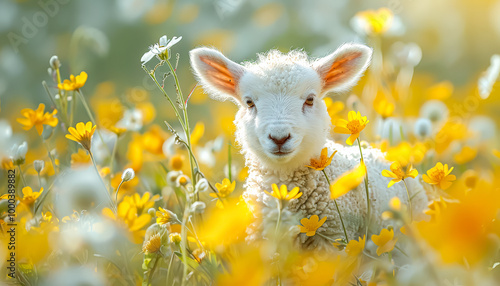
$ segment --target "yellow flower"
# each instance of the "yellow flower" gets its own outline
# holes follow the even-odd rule
[[[90,151],[91,145],[91,140],[96,128],[96,126],[91,126],[93,125],[91,121],[90,121],[85,124],[82,122],[76,124],[76,128],[72,127],[69,127],[68,130],[70,134],[66,134],[65,137],[69,139],[79,143],[85,150]]]
[[[156,223],[160,225],[162,225],[166,224],[170,222],[174,219],[170,211],[164,209],[161,207],[159,207],[159,211],[156,211]]]
[[[137,193],[135,193],[131,196],[125,196],[123,200],[128,202],[132,205],[134,205],[137,209],[137,214],[139,215],[143,213],[143,212],[147,212],[151,207],[153,207],[156,200],[159,199],[159,195],[154,195],[152,198],[150,193],[149,192],[145,192],[142,196],[142,197]]]
[[[353,169],[343,174],[333,182],[330,186],[331,198],[336,199],[344,195],[356,187],[363,182],[364,177],[366,174],[366,167],[363,161]]]
[[[444,199],[444,198],[440,196],[439,200],[434,200],[428,204],[428,210],[425,211],[425,215],[426,214],[432,217],[431,218],[430,222],[435,222],[445,208],[447,207],[447,203]]]
[[[217,202],[217,206],[222,208],[223,207],[222,202],[219,200],[227,197],[234,191],[236,182],[234,181],[231,183],[228,178],[224,178],[226,179],[223,179],[222,184],[218,183],[215,185],[218,191],[218,194],[212,193],[209,194],[210,196],[216,198],[220,198]]]
[[[393,112],[394,112],[395,106],[392,102],[389,101],[382,91],[379,91],[373,103],[374,110],[384,118],[384,119],[389,117],[392,116]]]
[[[138,215],[136,207],[128,202],[122,201],[118,206],[117,214],[115,215],[109,208],[105,208],[102,210],[102,214],[107,217],[115,221],[123,228],[127,230],[131,235],[131,240],[137,244],[142,242],[146,231],[144,227],[149,224],[151,220],[151,216],[147,214]]]
[[[384,253],[392,251],[397,241],[397,238],[393,240],[394,236],[394,232],[392,228],[391,230],[386,229],[382,229],[382,230],[379,235],[372,235],[372,240],[378,247],[376,252],[378,256],[379,256]]]
[[[190,136],[192,146],[194,146],[198,145],[199,141],[202,137],[205,131],[205,125],[201,122],[197,122],[191,134],[191,138]]]
[[[348,114],[348,120],[338,119],[335,126],[334,131],[335,132],[343,134],[351,134],[349,138],[345,141],[348,145],[352,145],[359,136],[360,132],[364,129],[369,121],[366,116],[362,117],[360,112],[350,111]]]
[[[46,112],[44,113],[45,106],[42,102],[38,107],[36,111],[28,108],[21,110],[21,114],[26,118],[17,118],[18,122],[23,125],[23,130],[30,130],[33,126],[37,131],[40,136],[43,131],[43,125],[48,125],[54,127],[58,125],[58,120],[56,116],[57,112],[57,109],[54,109],[52,113]]]
[[[340,118],[339,116],[339,112],[341,112],[345,107],[344,103],[341,101],[334,101],[329,97],[324,98],[324,100],[327,110],[327,111],[331,119],[332,126],[333,125],[335,125],[336,120]]]
[[[10,170],[14,169],[14,165],[12,159],[8,158],[3,158],[1,162],[1,165],[2,169],[6,170]]]
[[[184,156],[177,154],[178,155],[174,155],[170,160],[170,167],[174,170],[178,171],[182,169],[184,158]]]
[[[424,181],[432,185],[438,185],[441,189],[445,190],[452,185],[452,181],[456,181],[456,176],[450,174],[454,168],[448,169],[448,165],[446,164],[443,165],[440,161],[436,165],[436,166],[427,171],[427,174],[424,174],[422,177]]]
[[[331,156],[329,158],[328,155],[328,148],[326,147],[322,149],[320,157],[317,159],[311,159],[310,161],[310,165],[305,166],[316,170],[321,171],[325,168],[330,165],[333,158],[337,151],[333,152]]]
[[[453,156],[454,159],[457,164],[464,164],[472,160],[477,156],[478,150],[475,148],[470,147],[468,146],[464,146],[458,153]]]
[[[394,17],[392,11],[387,8],[381,8],[377,10],[369,10],[358,12],[355,16],[355,23],[362,29],[364,33],[369,34],[373,34],[378,35],[383,34],[388,31],[392,24]]]
[[[363,235],[363,238],[359,237],[359,239],[358,241],[354,240],[349,241],[345,249],[345,252],[350,256],[358,256],[363,250],[365,246],[366,239],[366,235]]]
[[[320,221],[318,216],[316,215],[312,215],[309,219],[305,218],[301,219],[300,223],[303,225],[299,225],[300,231],[300,233],[305,233],[307,237],[308,236],[314,236],[316,233],[317,229],[323,225],[327,218],[327,216],[323,217]]]
[[[82,165],[86,165],[91,164],[91,159],[89,154],[84,150],[79,148],[77,153],[75,153],[71,154],[71,167],[75,168],[77,167],[81,167]]]
[[[143,252],[146,253],[155,253],[159,252],[162,245],[162,238],[160,233],[155,233],[157,234],[152,235],[148,240],[144,242],[142,249]]]
[[[22,189],[23,197],[23,198],[19,200],[24,204],[28,206],[31,206],[39,197],[43,192],[43,187],[41,188],[39,192],[33,192],[31,187],[27,186]]]
[[[169,239],[170,243],[179,244],[181,242],[182,238],[180,234],[181,233],[173,232],[175,233],[170,233],[169,235]]]
[[[73,90],[77,90],[84,86],[87,80],[88,76],[86,72],[82,71],[80,74],[75,77],[74,75],[70,75],[70,80],[66,79],[63,83],[58,84],[58,89],[63,89],[69,91]]]
[[[272,184],[272,193],[265,191],[264,192],[278,199],[278,200],[287,201],[294,199],[300,198],[302,196],[302,192],[299,192],[299,187],[297,187],[293,188],[289,193],[286,185],[281,185],[279,189],[277,185],[276,184]]]
[[[383,170],[382,173],[383,177],[393,178],[389,183],[387,187],[389,188],[390,187],[394,184],[409,177],[414,178],[418,175],[418,172],[415,168],[414,170],[411,164],[405,168],[402,167],[400,163],[396,161],[396,162],[392,163],[390,167],[391,171],[387,170]]]
[[[407,142],[402,142],[395,147],[391,147],[387,150],[386,159],[390,161],[396,161],[400,163],[400,165],[405,166],[409,164],[418,164],[423,160],[425,155],[427,151],[427,147],[422,143],[419,142],[412,146]]]
[[[389,206],[392,210],[396,211],[400,211],[401,209],[401,202],[399,198],[397,197],[393,197],[389,202]]]

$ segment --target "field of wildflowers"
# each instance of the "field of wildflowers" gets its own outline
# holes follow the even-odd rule
[[[3,15],[11,24],[0,21],[0,33],[7,40],[0,48],[0,227],[1,285],[427,285],[500,285],[500,198],[499,91],[497,83],[500,72],[500,44],[495,38],[470,36],[484,23],[478,17],[465,15],[469,12],[500,11],[500,2],[486,1],[483,8],[472,8],[464,1],[446,1],[433,7],[426,1],[387,1],[386,5],[339,1],[278,1],[274,2],[234,0],[194,1],[120,1],[116,3],[56,1],[8,1],[0,5],[0,10],[20,17],[21,21]],[[356,187],[371,184],[361,153],[369,146],[382,149],[389,167],[379,174],[388,184],[382,191],[390,193],[394,185],[404,185],[408,196],[391,200],[381,218],[390,224],[377,233],[368,232],[370,220],[362,237],[348,237],[340,211],[337,205],[342,227],[336,237],[321,232],[321,226],[331,218],[314,215],[283,219],[290,202],[303,196],[300,187],[270,184],[265,192],[277,202],[277,216],[273,224],[264,224],[264,236],[249,238],[248,230],[256,222],[249,202],[242,198],[248,171],[235,138],[234,115],[237,109],[230,103],[212,102],[191,74],[188,51],[202,45],[213,46],[243,61],[255,59],[255,54],[274,47],[287,53],[291,47],[308,49],[320,57],[346,41],[362,42],[373,48],[372,64],[352,91],[323,98],[332,121],[331,136],[336,142],[359,147],[359,165],[331,182],[324,169],[338,160],[325,149],[306,166],[324,174],[330,186],[332,200],[336,201]],[[430,191],[428,208],[421,214],[410,213],[413,197],[410,180],[421,180]],[[317,236],[332,245],[328,251],[302,247],[295,238]],[[500,30],[500,24],[493,16],[485,31]],[[427,9],[436,8],[442,15],[429,12],[433,20],[426,18]],[[67,20],[70,25],[57,32],[51,32]]]

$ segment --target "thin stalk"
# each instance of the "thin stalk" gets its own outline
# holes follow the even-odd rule
[[[150,285],[153,274],[156,269],[157,264],[159,260],[158,254],[155,261],[155,264],[154,262],[153,267],[149,273],[147,283],[146,285]]]
[[[337,243],[339,242],[333,239],[318,232],[316,232],[316,234],[325,239],[333,243]]]
[[[42,183],[41,179],[40,174],[41,173],[37,172],[38,181],[39,183],[39,187],[42,188]]]
[[[97,125],[97,122],[93,116],[89,106],[87,103],[85,98],[81,90],[79,89],[78,88],[77,92],[84,107],[90,119],[94,125]],[[101,140],[102,144],[106,145],[106,144],[103,138],[99,129],[97,128],[96,130]],[[104,149],[108,150],[107,148]]]
[[[114,158],[116,154],[117,144],[119,139],[118,135],[117,135],[112,151],[109,164],[110,172],[112,175],[113,173],[113,168]]]
[[[118,204],[118,196],[119,190],[124,181],[122,179],[116,190],[115,195],[115,202],[117,206]]]
[[[73,94],[73,97],[71,101],[71,112],[69,121],[69,125],[72,126],[73,126],[74,114],[75,114],[76,106],[76,102],[75,104],[76,99]]]
[[[167,271],[166,281],[166,285],[170,285],[169,283],[170,281],[170,277],[171,271],[174,255],[173,253],[170,258],[169,265]]]
[[[23,183],[24,187],[27,187],[28,186],[26,182],[25,178],[20,165],[18,165],[18,167],[21,179]]]
[[[117,209],[105,184],[99,172],[92,153],[89,149],[88,151],[95,170],[103,186],[110,204],[115,214],[117,213]]]
[[[49,158],[50,159],[55,173],[57,174],[58,172],[58,167],[56,165],[55,160],[52,155],[50,151],[50,149],[47,142],[46,141],[42,139],[44,143],[44,145],[47,151]]]
[[[366,172],[364,183],[365,183],[365,187],[367,202],[367,221],[365,233],[366,237],[368,237],[368,231],[371,220],[371,209],[369,192],[368,183],[368,172]],[[363,157],[361,145],[359,137],[357,139],[360,152],[361,162],[362,160],[364,164],[364,159]]]
[[[339,216],[342,226],[346,240],[346,242],[349,242],[348,236],[346,230],[342,216],[336,200],[335,198],[334,201],[334,202],[339,215]],[[324,169],[322,171],[330,187],[331,183]]]
[[[278,209],[278,218],[276,227],[275,232],[275,233],[279,233],[278,232],[280,226],[282,210],[282,204],[281,200],[278,200],[278,205],[277,203]]]
[[[187,253],[186,255],[187,247],[187,234],[186,230],[187,228],[186,224],[187,218],[189,214],[189,204],[188,197],[186,197],[186,205],[184,211],[182,223],[181,228],[181,246],[183,265],[182,285],[185,285],[188,270],[187,259]]]
[[[406,189],[407,194],[408,198],[408,205],[410,216],[410,222],[412,222],[413,221],[412,216],[412,208],[411,199],[408,187],[407,186],[406,182],[403,178],[402,180]]]

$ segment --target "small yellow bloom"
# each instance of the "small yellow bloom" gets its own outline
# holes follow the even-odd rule
[[[396,211],[400,211],[401,209],[401,202],[399,198],[397,197],[393,197],[389,202],[389,206],[392,210]]]
[[[447,202],[445,201],[443,197],[440,196],[439,200],[435,200],[429,203],[428,206],[428,210],[425,211],[425,215],[426,214],[432,217],[431,218],[430,222],[435,222],[442,212],[447,206]]]
[[[74,75],[70,75],[70,80],[66,79],[63,83],[58,84],[58,89],[63,89],[69,91],[73,90],[77,90],[84,86],[87,80],[88,76],[86,72],[82,71],[80,74],[75,77]]]
[[[1,162],[1,165],[2,169],[6,170],[10,170],[14,169],[14,165],[12,159],[8,158],[3,158]]]
[[[198,145],[199,142],[203,135],[205,131],[205,127],[204,123],[200,122],[197,122],[191,134],[191,142],[192,146],[194,146]]]
[[[358,241],[354,240],[349,241],[345,249],[345,252],[350,256],[358,256],[363,250],[365,246],[366,239],[366,235],[363,235],[363,238],[359,237]]]
[[[407,142],[402,142],[395,147],[391,147],[387,150],[386,159],[389,161],[396,161],[400,163],[400,165],[405,166],[409,164],[417,164],[421,162],[424,158],[427,151],[425,144],[419,142],[412,146]]]
[[[316,215],[312,215],[309,219],[305,218],[301,219],[300,223],[303,225],[299,225],[300,231],[300,233],[305,233],[307,237],[308,236],[314,236],[316,233],[317,229],[323,225],[327,218],[327,216],[323,217],[320,221],[318,216]]]
[[[344,103],[341,101],[334,101],[329,97],[324,98],[324,100],[327,110],[327,111],[331,119],[332,126],[336,124],[335,123],[339,117],[340,119],[339,114],[345,107]]]
[[[330,186],[331,198],[336,199],[344,195],[356,187],[363,182],[364,177],[366,174],[366,167],[363,161],[353,169],[343,174],[333,182]]]
[[[358,12],[355,16],[355,21],[360,28],[367,34],[371,34],[378,35],[383,34],[388,31],[392,24],[394,17],[392,11],[387,8],[381,8],[377,10],[369,10]]]
[[[161,207],[159,207],[159,211],[156,211],[156,223],[160,225],[163,225],[168,223],[172,221],[172,216],[170,212],[166,210]]]
[[[310,165],[305,166],[314,169],[318,171],[322,171],[325,168],[330,165],[333,158],[337,151],[333,152],[331,156],[329,158],[328,155],[328,148],[326,147],[322,149],[320,157],[317,159],[311,159],[310,161]]]
[[[454,168],[448,169],[448,165],[446,164],[443,165],[440,161],[436,165],[436,166],[427,171],[427,173],[422,176],[424,181],[432,185],[438,185],[441,189],[445,190],[451,186],[452,182],[456,180],[456,176],[450,174]]]
[[[143,213],[146,213],[149,209],[153,207],[155,203],[155,201],[159,199],[159,195],[155,195],[151,197],[151,195],[149,192],[145,192],[142,196],[142,197],[137,193],[135,193],[131,196],[126,196],[122,199],[137,208],[137,214],[139,215]]]
[[[162,245],[162,238],[160,233],[155,233],[157,234],[152,235],[148,240],[144,242],[142,249],[143,252],[146,253],[155,253],[159,252]]]
[[[216,198],[220,198],[217,202],[217,206],[221,208],[223,207],[222,203],[220,199],[228,197],[235,189],[236,182],[234,181],[231,183],[228,178],[224,178],[221,185],[221,183],[216,183],[216,187],[218,191],[218,194],[212,193],[209,194],[210,196]]]
[[[33,110],[28,108],[21,110],[21,114],[26,118],[17,118],[18,122],[23,125],[23,130],[30,130],[33,126],[37,131],[40,136],[43,131],[43,125],[48,125],[54,127],[58,125],[58,120],[56,116],[57,112],[57,109],[54,109],[52,113],[44,112],[46,106],[42,103],[38,106],[37,110]]]
[[[174,170],[178,171],[182,169],[184,158],[184,156],[177,154],[178,155],[174,155],[170,160],[170,167]]]
[[[292,199],[296,199],[301,197],[303,192],[299,192],[299,187],[297,187],[293,188],[289,193],[286,185],[281,185],[279,190],[277,185],[276,184],[272,184],[272,193],[265,191],[264,192],[271,196],[283,201],[288,201]]]
[[[350,134],[350,137],[346,141],[347,145],[352,145],[359,136],[360,132],[364,129],[369,121],[366,116],[362,117],[360,112],[350,111],[348,114],[348,120],[338,119],[335,126],[334,131],[335,132],[343,134]]]
[[[389,183],[387,187],[389,188],[390,187],[394,184],[409,177],[414,178],[418,175],[418,172],[415,168],[414,170],[411,164],[405,168],[402,167],[400,163],[396,161],[396,162],[392,163],[390,167],[391,171],[387,170],[383,170],[382,173],[383,177],[393,178]]]
[[[377,251],[376,250],[378,256],[379,256],[384,253],[392,251],[397,241],[397,238],[393,240],[394,236],[394,232],[392,228],[391,230],[386,229],[382,229],[382,230],[379,235],[372,235],[372,240],[374,244],[378,246]]]
[[[79,143],[85,150],[90,151],[91,145],[91,140],[97,126],[93,125],[90,121],[85,124],[82,122],[76,124],[76,128],[72,127],[69,127],[68,130],[70,134],[67,134],[65,137],[69,139]]]
[[[77,153],[75,153],[71,154],[71,167],[75,168],[78,167],[91,164],[91,159],[89,154],[84,150],[79,148]]]
[[[474,159],[477,155],[478,151],[477,148],[473,148],[468,146],[464,146],[458,153],[453,156],[453,158],[457,164],[464,164],[469,162]]]
[[[171,243],[178,244],[181,242],[182,238],[180,234],[181,233],[174,232],[176,233],[173,233],[169,234],[169,240]]]
[[[393,115],[393,114],[395,107],[394,103],[393,103],[387,99],[387,98],[381,90],[380,92],[378,92],[376,97],[373,103],[374,110],[379,114],[381,115],[383,119],[387,118]]]
[[[24,204],[28,206],[31,206],[39,197],[43,192],[43,187],[41,188],[39,192],[33,192],[31,187],[27,186],[22,189],[23,197],[23,198],[19,200]]]

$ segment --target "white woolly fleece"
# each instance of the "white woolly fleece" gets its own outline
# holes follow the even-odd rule
[[[298,219],[318,215],[320,219],[327,216],[327,221],[316,231],[331,237],[338,237],[343,238],[343,232],[340,220],[333,200],[330,199],[330,192],[328,184],[322,172],[304,166],[291,172],[263,168],[252,156],[246,155],[246,163],[249,168],[249,176],[246,183],[246,190],[243,196],[251,205],[258,206],[254,213],[258,220],[262,220],[262,225],[266,225],[266,220],[276,220],[276,218],[264,215],[271,213],[274,208],[273,198],[262,191],[271,189],[272,183],[288,185],[288,189],[298,186],[303,194],[300,198],[289,201],[288,209],[293,213],[298,213]],[[391,198],[397,196],[403,204],[407,204],[407,195],[406,190],[402,182],[395,184],[390,188],[386,188],[390,179],[381,175],[382,170],[389,169],[390,163],[384,159],[383,153],[378,149],[369,147],[362,150],[369,176],[369,188],[371,204],[371,219],[372,227],[369,234],[379,233],[381,229],[391,224],[391,220],[381,220],[381,213],[389,209],[388,205]],[[342,214],[349,239],[356,239],[364,234],[367,210],[365,186],[363,182],[359,186],[336,200]],[[358,147],[345,147],[328,139],[325,147],[328,147],[329,154],[337,150],[330,166],[324,169],[332,182],[344,173],[354,168],[361,161]],[[415,195],[412,199],[413,215],[414,219],[424,216],[423,211],[427,207],[429,199],[426,191],[420,181],[420,176],[415,179],[406,179],[411,195]],[[307,248],[313,249],[332,248],[332,243],[317,235],[310,238],[301,233],[298,237],[298,242]],[[257,233],[250,234],[250,240],[256,237]],[[255,228],[262,231],[260,227]]]

